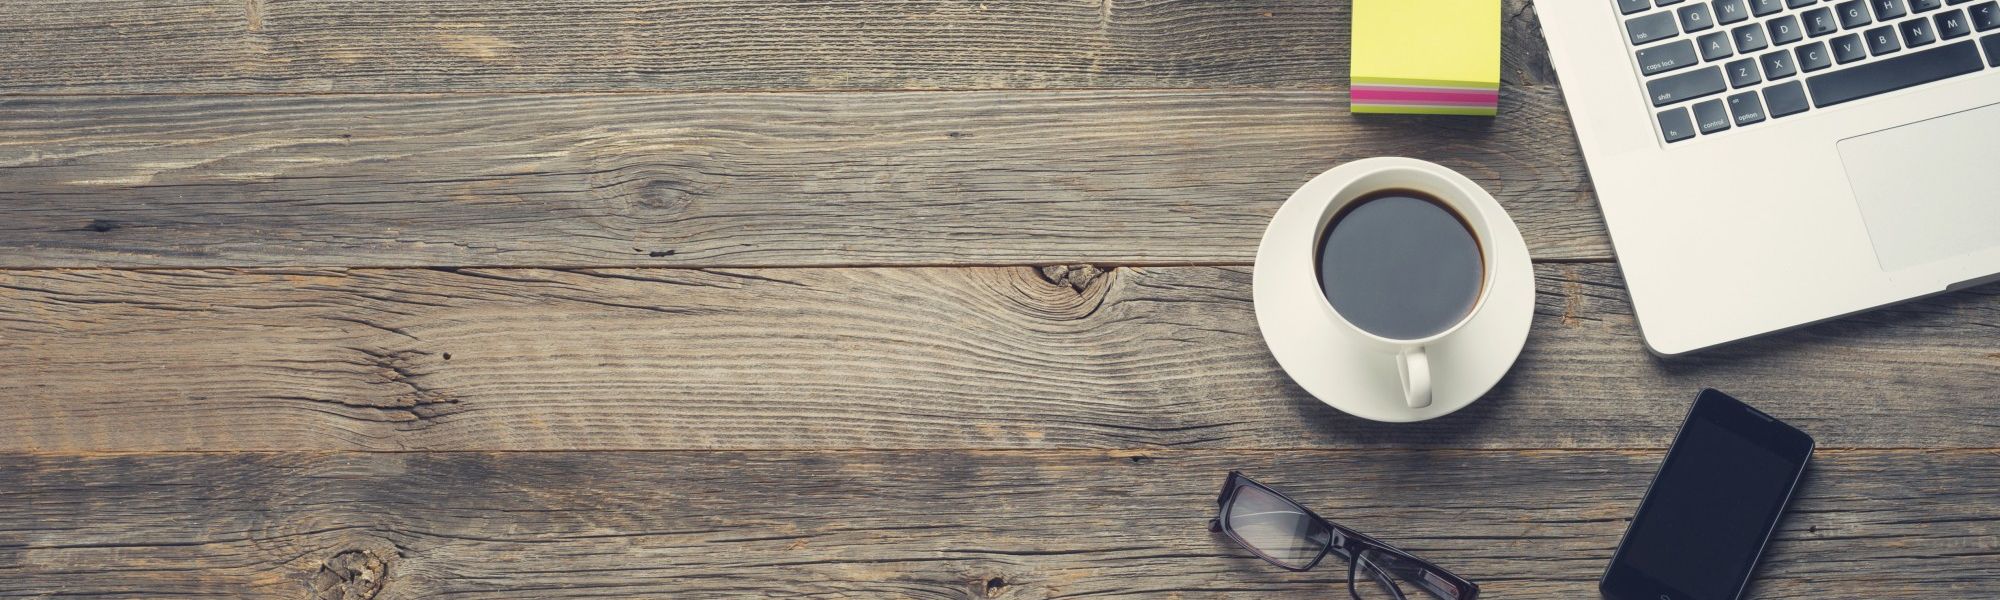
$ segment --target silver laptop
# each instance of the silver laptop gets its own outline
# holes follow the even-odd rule
[[[1676,354],[1914,298],[2000,279],[2000,4],[1990,0],[1558,0],[1536,4],[1647,346],[1659,354]]]

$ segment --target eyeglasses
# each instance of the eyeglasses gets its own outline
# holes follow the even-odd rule
[[[1309,571],[1331,553],[1348,562],[1348,588],[1354,600],[1408,600],[1404,590],[1417,590],[1429,594],[1416,597],[1444,600],[1473,600],[1479,594],[1477,585],[1399,549],[1322,518],[1277,491],[1235,471],[1231,471],[1218,498],[1219,516],[1209,521],[1209,530],[1223,532],[1238,544],[1272,564],[1291,571]]]

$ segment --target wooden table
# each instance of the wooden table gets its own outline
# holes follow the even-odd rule
[[[0,593],[9,596],[407,598],[705,597],[1331,597],[1343,572],[1285,573],[1254,560],[1203,529],[1225,471],[1242,468],[1334,517],[1459,570],[1500,598],[1591,598],[1595,580],[1696,389],[1721,387],[1811,431],[1822,448],[1751,592],[1758,598],[1992,598],[2000,575],[2000,290],[1988,285],[1681,358],[1655,359],[1643,350],[1530,4],[1506,0],[1503,108],[1499,119],[1355,117],[1345,111],[1347,3],[1331,0],[1128,0],[782,2],[771,0],[16,0],[0,9],[0,361]],[[1461,170],[1493,191],[1520,225],[1537,261],[1536,321],[1525,353],[1501,386],[1469,409],[1433,422],[1389,426],[1345,416],[1311,398],[1282,375],[1256,334],[1249,268],[1264,223],[1293,188],[1328,166],[1374,155],[1420,156]]]

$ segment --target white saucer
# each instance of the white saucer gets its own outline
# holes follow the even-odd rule
[[[1487,216],[1496,268],[1487,304],[1462,329],[1427,349],[1433,376],[1433,404],[1422,409],[1407,408],[1393,355],[1365,347],[1356,333],[1340,323],[1323,307],[1314,262],[1319,220],[1338,191],[1355,178],[1389,163],[1421,163],[1412,159],[1370,159],[1343,164],[1314,178],[1292,195],[1273,218],[1261,241],[1253,273],[1253,298],[1259,327],[1269,349],[1287,374],[1304,389],[1332,407],[1357,417],[1384,422],[1415,422],[1447,415],[1471,404],[1499,382],[1523,350],[1533,317],[1535,286],[1529,252],[1519,230],[1497,202],[1474,182],[1445,168],[1441,174],[1479,192],[1472,198]]]

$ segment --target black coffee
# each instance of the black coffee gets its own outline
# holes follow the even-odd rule
[[[1483,262],[1478,240],[1460,216],[1432,196],[1411,190],[1391,189],[1372,193],[1344,207],[1327,228],[1318,246],[1318,274],[1322,291],[1340,316],[1367,332],[1390,339],[1419,339],[1439,333],[1460,322],[1472,309],[1483,286]]]

